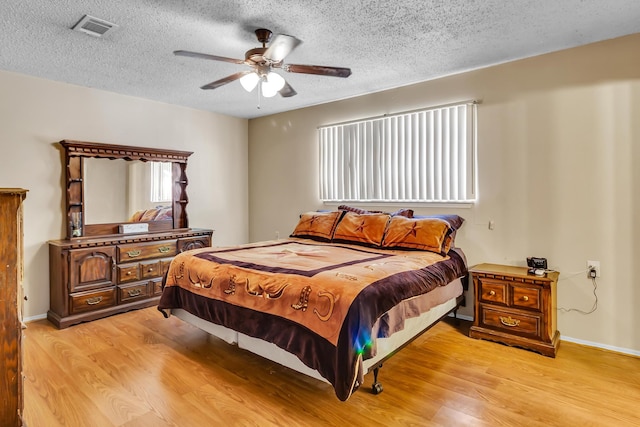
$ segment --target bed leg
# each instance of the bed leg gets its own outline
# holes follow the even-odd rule
[[[372,385],[372,390],[373,394],[380,394],[383,390],[382,384],[378,382],[378,376],[380,368],[382,368],[382,363],[381,363],[373,370],[374,376],[374,382]]]
[[[457,317],[457,313],[459,306],[456,306],[454,310],[453,311],[454,323],[456,326],[460,326],[460,319]]]

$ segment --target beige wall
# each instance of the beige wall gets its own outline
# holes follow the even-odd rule
[[[62,166],[61,153],[53,143],[62,139],[71,139],[192,151],[187,170],[190,181],[188,189],[190,227],[215,228],[214,245],[245,243],[248,239],[247,146],[247,120],[241,119],[75,86],[0,71],[0,148],[0,187],[23,187],[29,190],[24,206],[25,292],[27,297],[24,314],[27,319],[45,314],[49,307],[49,276],[47,240],[64,238],[63,211]]]
[[[640,287],[634,273],[640,254],[640,230],[634,217],[640,208],[640,144],[640,34],[483,69],[410,86],[249,121],[249,215],[250,241],[273,239],[277,230],[283,237],[293,230],[300,212],[324,207],[318,199],[318,154],[315,129],[321,125],[471,99],[481,100],[478,111],[479,200],[472,208],[462,209],[415,206],[417,213],[454,212],[467,219],[456,241],[466,251],[470,264],[489,262],[523,265],[526,256],[544,256],[561,274],[558,289],[559,307],[589,310],[594,300],[592,282],[586,278],[586,260],[601,261],[602,277],[598,279],[598,310],[591,315],[558,312],[559,329],[564,337],[640,354]],[[488,230],[488,220],[496,221],[494,230]],[[472,315],[471,306],[463,314]],[[359,78],[355,69],[352,79]]]

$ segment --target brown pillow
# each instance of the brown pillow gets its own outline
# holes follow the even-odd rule
[[[332,239],[334,231],[344,212],[338,211],[332,211],[330,212],[309,212],[302,214],[296,227],[290,237],[295,237],[308,238],[320,241],[329,241]]]
[[[359,208],[346,205],[341,205],[337,207],[340,210],[357,213],[358,214],[364,214],[373,213],[369,211],[364,209]],[[380,212],[375,212],[378,213]]]
[[[367,246],[380,247],[384,234],[390,215],[382,213],[378,214],[358,214],[347,211],[335,230],[333,238],[333,242],[348,243],[352,243]]]
[[[386,213],[381,211],[371,211],[359,208],[346,205],[340,205],[337,209],[361,214],[382,213]],[[398,215],[407,217],[412,218],[415,212],[411,209],[402,208],[394,212],[388,214],[394,216]]]
[[[401,216],[394,216],[390,221],[382,243],[382,248],[399,249],[413,249],[430,251],[444,255],[449,251],[452,242],[451,235],[452,231],[448,222],[439,218],[408,218]]]
[[[411,209],[402,208],[398,210],[389,214],[392,216],[403,216],[409,218],[413,218],[414,214],[414,211]]]

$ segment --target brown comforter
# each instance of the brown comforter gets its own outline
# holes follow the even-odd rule
[[[399,302],[428,292],[466,274],[466,266],[461,256],[453,250],[445,257],[431,252],[383,250],[343,244],[321,243],[303,239],[288,239],[224,248],[205,248],[180,254],[172,261],[158,309],[182,308],[203,319],[273,343],[297,356],[308,366],[316,370],[332,384],[339,399],[346,400],[352,392],[362,357],[371,342],[371,329],[377,319]]]

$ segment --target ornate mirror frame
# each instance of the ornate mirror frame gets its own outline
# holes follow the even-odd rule
[[[63,140],[58,143],[64,148],[66,203],[66,219],[67,239],[81,238],[120,234],[119,227],[122,223],[90,224],[85,224],[85,211],[84,158],[123,159],[129,161],[134,160],[168,162],[172,162],[172,220],[153,222],[149,222],[148,232],[158,232],[188,228],[188,219],[186,209],[188,202],[186,190],[188,183],[186,172],[188,158],[193,152],[141,147],[107,144],[70,140]],[[82,230],[78,235],[74,235],[74,228]]]

